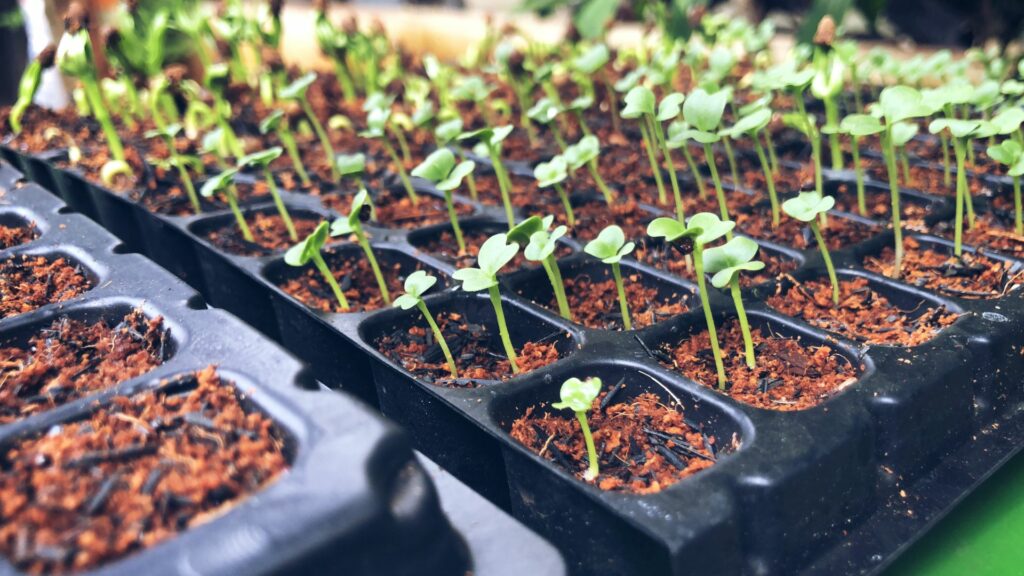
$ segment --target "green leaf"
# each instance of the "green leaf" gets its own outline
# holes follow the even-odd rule
[[[783,124],[799,131],[807,137],[813,137],[816,129],[816,119],[812,116],[802,114],[798,112],[783,113],[782,120]]]
[[[647,235],[654,238],[663,238],[668,242],[673,242],[681,238],[695,238],[701,234],[702,230],[699,228],[689,228],[683,223],[673,218],[663,217],[658,217],[647,225]]]
[[[592,107],[594,103],[593,97],[589,95],[582,95],[575,98],[568,104],[564,106],[564,110],[569,111],[585,111]]]
[[[534,215],[527,218],[511,229],[507,234],[507,240],[521,245],[528,244],[533,234],[539,231],[548,229],[554,220],[553,216],[549,216],[542,219],[538,216]]]
[[[707,93],[704,89],[697,88],[685,101],[683,107],[683,115],[686,122],[691,126],[705,133],[711,133],[716,131],[721,121],[727,101],[727,93],[721,90],[712,94]]]
[[[917,123],[905,122],[899,122],[892,125],[892,142],[894,146],[901,147],[911,140],[917,133],[919,128]]]
[[[454,271],[453,278],[462,283],[462,289],[467,292],[476,292],[489,289],[497,285],[497,281],[494,275],[478,268],[465,268]]]
[[[263,151],[255,152],[242,157],[237,163],[241,166],[251,166],[264,167],[268,165],[283,154],[283,148],[275,146]]]
[[[439,148],[433,152],[420,164],[411,171],[412,176],[425,179],[435,184],[447,178],[452,171],[456,163],[454,154],[446,148]]]
[[[462,101],[483,102],[493,90],[493,86],[489,85],[480,76],[468,76],[460,79],[450,92],[450,96],[455,100]]]
[[[988,146],[986,151],[988,156],[999,163],[1009,166],[1017,162],[1022,156],[1022,147],[1018,142],[1011,140],[1006,140],[995,146]]]
[[[277,130],[285,116],[283,111],[279,110],[275,110],[260,122],[259,128],[260,133],[266,135]]]
[[[772,116],[771,110],[766,108],[761,108],[753,111],[747,115],[742,117],[728,130],[726,135],[732,137],[743,134],[755,134],[767,126],[771,120]]]
[[[309,72],[283,87],[279,92],[279,97],[286,100],[291,100],[304,98],[308,89],[317,78],[316,72]]]
[[[854,114],[844,117],[840,124],[840,131],[857,137],[861,137],[880,133],[884,129],[880,121],[873,116],[866,114]]]
[[[584,251],[608,264],[618,263],[625,256],[632,252],[635,247],[634,242],[626,242],[625,235],[622,229],[616,225],[610,225],[602,230],[597,237],[585,245]]]
[[[753,259],[759,248],[755,241],[745,237],[737,236],[723,245],[707,249],[704,253],[704,263],[707,273],[714,274],[711,284],[717,288],[723,288],[729,285],[736,274],[742,271],[756,271],[764,268],[764,263]]]
[[[218,174],[209,178],[202,186],[199,193],[204,197],[211,197],[218,192],[223,190],[232,184],[238,171],[236,167],[231,169],[225,170]]]
[[[519,245],[515,243],[508,243],[506,234],[496,234],[488,239],[481,247],[478,254],[477,259],[478,264],[481,269],[493,276],[513,259],[519,250]]]
[[[547,125],[558,116],[560,112],[559,108],[550,99],[545,97],[537,101],[527,112],[529,118],[541,124]]]
[[[320,223],[316,229],[306,238],[290,248],[285,254],[284,259],[287,264],[293,266],[304,266],[312,259],[314,255],[320,251],[328,238],[329,224],[325,221]]]
[[[568,166],[565,158],[561,155],[557,155],[548,162],[539,163],[534,170],[534,176],[537,181],[538,186],[543,188],[550,187],[563,182],[567,177],[567,172]]]
[[[810,222],[816,218],[819,214],[826,213],[834,207],[835,203],[835,199],[831,196],[822,196],[816,191],[800,192],[798,196],[785,201],[782,206],[783,211],[792,218],[804,222]]]
[[[560,388],[560,402],[552,403],[552,407],[559,410],[568,408],[575,412],[587,412],[592,407],[593,403],[600,393],[602,382],[600,378],[593,377],[582,380],[574,377],[566,380]]]
[[[529,243],[524,251],[524,255],[527,260],[537,262],[545,260],[554,253],[557,246],[557,240],[564,236],[567,231],[567,227],[563,225],[557,227],[550,233],[546,230],[540,230],[533,233],[530,237]]]
[[[445,192],[457,189],[461,184],[464,178],[474,171],[475,167],[475,162],[469,160],[458,163],[445,179],[436,183],[435,187],[439,190]]]
[[[1022,123],[1024,123],[1024,109],[1014,106],[1003,110],[994,116],[990,121],[997,133],[1001,135],[1008,135],[1020,129]]]
[[[593,39],[601,36],[618,8],[620,0],[586,0],[573,16],[573,22],[577,30],[584,39]]]
[[[933,111],[924,101],[922,94],[916,89],[906,86],[891,86],[882,90],[879,99],[879,105],[886,122],[890,124],[913,118],[921,117],[930,115]]]
[[[408,276],[404,283],[404,289],[406,294],[414,297],[420,299],[422,295],[437,283],[437,278],[422,270],[417,270]]]
[[[600,150],[600,144],[598,138],[593,135],[586,135],[578,143],[568,146],[563,155],[568,165],[573,171],[577,170],[598,157]]]
[[[441,123],[435,129],[434,134],[440,146],[446,145],[459,136],[463,129],[463,123],[460,117]]]
[[[705,245],[718,239],[724,236],[733,230],[735,226],[735,222],[728,220],[723,221],[717,215],[707,212],[703,212],[694,215],[688,220],[687,228],[697,228],[703,231],[696,238],[696,242]]]
[[[681,110],[681,106],[685,99],[684,95],[678,92],[674,92],[665,96],[659,104],[656,119],[660,122],[670,121],[680,115]]]
[[[587,76],[591,76],[604,67],[610,60],[610,53],[606,45],[602,43],[598,43],[591,46],[582,53],[572,60],[572,67],[578,72]]]
[[[639,85],[634,87],[628,92],[624,98],[625,105],[620,114],[621,118],[632,119],[639,118],[644,115],[655,115],[655,95],[650,89],[643,85]]]
[[[366,158],[364,154],[360,152],[353,154],[335,154],[335,163],[340,177],[349,176],[365,172]]]
[[[405,293],[397,297],[393,302],[394,307],[404,310],[408,310],[417,306],[418,306],[422,299],[407,293]]]
[[[374,208],[368,192],[365,188],[359,191],[354,198],[350,207],[350,211],[348,215],[337,219],[332,223],[330,231],[331,235],[335,237],[348,235],[354,233],[359,225],[360,220],[364,212],[364,208],[368,207],[372,213]]]
[[[975,138],[987,136],[992,127],[990,123],[980,120],[967,120],[951,118],[941,118],[932,121],[929,125],[929,131],[935,135],[946,130],[956,138]]]

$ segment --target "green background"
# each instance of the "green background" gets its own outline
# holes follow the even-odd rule
[[[1024,453],[1009,462],[956,508],[927,535],[915,545],[886,572],[886,576],[1011,576],[1024,575]]]

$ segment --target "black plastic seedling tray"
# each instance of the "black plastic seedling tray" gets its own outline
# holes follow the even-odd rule
[[[411,450],[406,435],[348,396],[320,391],[310,371],[290,355],[228,313],[207,308],[200,295],[140,255],[121,253],[122,244],[88,219],[67,212],[65,205],[0,161],[0,221],[7,225],[33,223],[39,234],[32,242],[0,251],[1,259],[23,254],[63,256],[86,273],[94,288],[76,298],[0,320],[0,345],[20,342],[58,318],[116,320],[137,307],[149,318],[161,316],[169,332],[163,363],[149,372],[108,389],[0,426],[0,448],[106,409],[117,397],[181,387],[196,370],[215,364],[224,384],[234,386],[252,408],[268,415],[282,431],[290,467],[276,481],[210,521],[187,530],[163,542],[92,570],[91,574],[301,574],[477,574],[564,573],[564,563],[552,547]],[[0,575],[22,573],[5,559],[0,559]],[[501,557],[502,550],[516,550],[521,558],[511,563]],[[501,532],[501,538],[485,538],[484,523]]]
[[[172,230],[164,238],[190,245],[210,298],[230,308],[233,300],[262,316],[268,303],[277,313],[276,332],[287,347],[307,359],[326,382],[378,402],[382,412],[407,429],[420,450],[553,541],[564,552],[574,574],[701,574],[876,573],[1018,449],[1020,389],[1016,376],[1024,366],[1024,300],[1019,287],[994,300],[975,300],[939,295],[865,271],[859,262],[892,243],[892,233],[883,231],[867,241],[832,252],[842,275],[867,277],[874,288],[908,311],[925,301],[963,315],[928,343],[912,348],[863,345],[774,312],[762,300],[775,290],[775,282],[744,290],[752,324],[813,344],[827,344],[843,357],[857,381],[819,406],[794,413],[754,409],[686,378],[660,363],[656,350],[704,326],[699,309],[631,333],[593,330],[570,324],[521,295],[540,288],[527,272],[502,277],[503,295],[514,342],[556,337],[564,358],[548,367],[510,380],[469,389],[450,389],[419,381],[375,348],[376,338],[421,322],[418,313],[392,310],[347,314],[315,313],[279,289],[274,281],[290,271],[279,254],[250,259],[222,253],[195,232],[220,214],[177,219],[155,216],[136,208],[137,226]],[[559,383],[569,376],[595,376],[609,382],[626,381],[623,399],[647,390],[681,405],[692,424],[724,440],[736,436],[740,447],[733,453],[723,453],[712,467],[650,496],[602,492],[511,440],[508,428],[527,407],[557,400]],[[427,298],[432,313],[455,309],[495,333],[488,300],[451,289],[452,263],[417,250],[418,241],[447,227],[441,224],[415,231],[371,228],[377,258],[437,273],[448,288]],[[824,267],[817,253],[759,241],[763,249],[799,262],[794,278],[824,277]],[[692,283],[642,264],[628,264],[662,288],[695,297]],[[952,208],[947,200],[907,190],[904,201],[926,204],[930,223],[950,218]],[[501,210],[481,205],[465,225],[502,228]],[[716,291],[709,298],[719,322],[733,314],[731,299]],[[852,173],[828,173],[829,191],[853,190]],[[323,213],[313,198],[285,193],[289,205]],[[93,200],[128,203],[120,196],[86,183]],[[907,231],[926,244],[949,250],[948,241]],[[916,514],[899,512],[903,492],[913,497]],[[582,255],[561,260],[568,267],[590,265]],[[375,391],[361,385],[368,367],[373,371]],[[329,255],[356,249],[348,245],[332,245]],[[832,218],[858,218],[837,212]],[[888,192],[880,182],[869,186]]]

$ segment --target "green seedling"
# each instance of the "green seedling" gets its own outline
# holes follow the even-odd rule
[[[205,83],[213,98],[212,116],[216,122],[221,133],[221,156],[231,155],[238,159],[244,156],[244,150],[241,143],[231,125],[230,120],[232,115],[231,106],[226,97],[226,93],[230,79],[230,74],[227,66],[222,64],[215,64],[206,69]]]
[[[869,215],[866,200],[863,168],[860,161],[860,141],[862,137],[874,135],[883,132],[884,128],[877,118],[866,114],[853,114],[843,118],[838,128],[839,132],[851,136],[851,151],[856,183],[858,212],[863,216]]]
[[[234,180],[238,172],[238,168],[232,168],[223,171],[207,180],[200,189],[200,196],[210,198],[219,193],[223,193],[234,216],[244,239],[249,242],[254,242],[254,237],[238,205],[238,198]]]
[[[812,115],[805,115],[797,113],[788,113],[783,115],[782,119],[784,124],[800,132],[810,140],[812,147],[812,158],[814,167],[815,179],[815,189],[819,194],[824,194],[823,175],[823,170],[821,154],[821,144],[820,137],[816,122],[816,118]]]
[[[287,251],[284,257],[285,262],[290,266],[301,267],[312,261],[330,287],[342,310],[346,312],[350,310],[350,305],[333,274],[323,258],[321,251],[329,235],[329,226],[327,222],[322,222],[310,235]]]
[[[952,138],[957,164],[956,185],[956,199],[954,245],[954,251],[957,256],[962,255],[962,238],[964,209],[966,205],[971,228],[973,228],[974,220],[973,202],[967,182],[966,164],[967,158],[966,149],[973,146],[972,139],[986,137],[994,131],[990,123],[980,120],[970,120],[948,119],[943,118],[932,121],[929,126],[929,131],[933,133],[948,132]]]
[[[772,226],[777,227],[780,221],[779,206],[774,179],[774,175],[763,147],[760,142],[759,133],[767,127],[771,120],[772,114],[771,110],[767,108],[757,108],[741,118],[731,127],[722,131],[726,135],[735,139],[739,136],[744,135],[749,136],[753,142],[763,173],[769,195],[772,214]]]
[[[892,134],[893,144],[900,162],[904,183],[908,185],[912,185],[908,158],[906,153],[905,146],[918,132],[918,124],[909,122],[901,122],[894,124]]]
[[[290,238],[293,242],[298,241],[298,235],[291,217],[282,199],[273,175],[270,169],[270,164],[284,153],[282,147],[273,147],[266,150],[249,154],[240,159],[238,168],[243,169],[250,166],[255,167],[261,170],[278,212],[284,223]]]
[[[56,49],[53,45],[49,45],[40,52],[28,65],[22,74],[19,84],[17,99],[11,109],[8,118],[9,126],[14,134],[20,134],[22,130],[21,119],[26,111],[33,102],[40,86],[43,72],[54,65]]]
[[[502,306],[497,273],[515,257],[519,249],[519,244],[508,242],[506,234],[496,234],[483,243],[477,257],[478,267],[472,267],[456,270],[453,275],[454,279],[462,283],[462,289],[468,292],[488,291],[495,313],[501,340],[513,373],[519,373],[515,349],[512,344]]]
[[[463,121],[457,117],[437,124],[434,130],[434,134],[436,143],[439,148],[448,147],[463,131]],[[471,197],[474,201],[478,201],[478,195],[475,177],[472,171],[466,177],[467,185]],[[453,146],[456,152],[462,160],[466,160],[466,156],[465,152],[461,147]]]
[[[599,172],[597,159],[600,153],[600,143],[597,137],[593,135],[585,135],[578,143],[568,146],[562,155],[567,163],[570,170],[574,172],[587,165],[589,173],[600,191],[606,203],[610,206],[614,200],[614,195]]]
[[[534,170],[534,175],[539,188],[554,188],[559,196],[566,214],[567,221],[570,227],[575,226],[575,217],[570,199],[563,185],[568,176],[568,164],[562,154],[554,157],[548,162],[539,163]]]
[[[260,134],[267,135],[272,132],[276,134],[290,158],[294,169],[304,186],[309,186],[311,181],[307,171],[304,166],[293,135],[289,126],[288,118],[282,110],[275,110],[259,123]]]
[[[528,261],[539,262],[543,267],[550,281],[561,316],[566,319],[572,321],[573,319],[565,291],[564,284],[557,262],[555,253],[558,240],[566,234],[567,230],[566,226],[558,226],[554,230],[550,230],[554,220],[554,216],[548,216],[542,219],[537,216],[531,216],[512,229],[508,234],[509,241],[525,246],[524,255]]]
[[[560,410],[568,408],[573,411],[581,427],[588,453],[589,465],[583,479],[591,482],[599,476],[599,465],[598,456],[587,418],[587,414],[600,392],[602,384],[601,378],[593,377],[582,380],[574,377],[566,380],[560,388],[560,402],[552,403],[552,407]]]
[[[610,225],[602,230],[596,238],[585,245],[583,251],[599,259],[606,264],[610,264],[616,286],[624,330],[631,330],[632,328],[627,299],[621,273],[620,262],[622,258],[630,254],[635,248],[635,242],[627,242],[623,231],[618,225]]]
[[[974,86],[965,82],[951,82],[938,88],[922,91],[923,100],[929,108],[938,111],[942,111],[944,117],[950,119],[957,119],[956,109],[958,106],[965,107],[971,102],[975,94]],[[952,185],[952,165],[950,153],[950,139],[945,130],[938,133],[942,147],[944,184],[948,187]]]
[[[174,140],[181,131],[181,126],[177,124],[164,125],[163,129],[150,130],[145,133],[146,138],[161,138],[165,140],[169,155],[169,163],[177,169],[182,182],[194,211],[198,215],[201,211],[201,205],[192,179],[188,169],[188,162],[184,160],[177,150]]]
[[[596,98],[593,82],[593,78],[598,78],[605,87],[605,93],[609,111],[615,111],[618,107],[614,89],[607,73],[607,66],[611,59],[611,52],[603,42],[592,45],[569,63],[575,73],[574,78],[581,87],[583,98],[589,98],[591,105]],[[619,133],[620,129],[617,116],[611,113],[612,130]],[[576,113],[581,128],[587,133],[586,124],[583,120],[582,109]],[[584,108],[589,108],[589,104]]]
[[[728,286],[731,292],[744,340],[746,365],[751,369],[756,368],[755,354],[747,316],[743,305],[739,277],[740,273],[745,271],[754,272],[765,268],[765,263],[753,259],[759,248],[756,242],[746,237],[737,236],[723,245],[708,249],[704,254],[706,270],[712,274],[712,286],[722,289]]]
[[[567,147],[567,142],[556,120],[562,112],[562,108],[555,104],[551,99],[545,97],[537,100],[535,104],[524,112],[528,118],[534,122],[547,128],[556,142],[560,150],[564,152]]]
[[[409,198],[413,205],[418,205],[419,197],[414,188],[405,167],[405,162],[391,143],[387,135],[388,126],[392,115],[390,107],[372,108],[367,115],[367,129],[359,133],[360,137],[376,139],[380,142],[391,159]]]
[[[818,221],[819,216],[824,215],[833,208],[835,201],[833,197],[829,196],[822,197],[816,191],[800,192],[797,197],[790,199],[783,203],[783,209],[787,215],[809,225],[814,235],[826,266],[832,287],[833,303],[839,305],[840,287],[832,260],[826,243],[823,237]]]
[[[476,164],[470,160],[465,160],[456,164],[456,160],[454,154],[446,148],[440,148],[429,155],[423,162],[412,171],[413,176],[423,178],[433,183],[437,189],[444,193],[448,213],[460,254],[464,254],[466,249],[465,243],[452,196],[453,191],[461,185],[464,178],[473,172]]]
[[[392,301],[387,285],[371,246],[362,225],[363,219],[373,219],[374,208],[370,197],[366,189],[362,189],[356,195],[352,202],[349,215],[336,219],[331,225],[330,232],[331,237],[355,235],[358,243],[362,249],[370,265],[378,286],[382,298],[386,304],[390,305]]]
[[[417,270],[408,276],[404,284],[405,293],[399,296],[394,302],[394,306],[403,310],[408,310],[415,307],[421,312],[433,332],[434,338],[440,347],[447,361],[452,379],[457,379],[458,375],[456,363],[442,332],[434,319],[422,297],[424,293],[436,284],[437,278],[421,270]]]
[[[663,205],[668,203],[667,196],[662,175],[662,169],[657,159],[658,151],[655,132],[661,133],[660,128],[655,127],[653,119],[656,113],[656,102],[654,92],[645,86],[640,85],[632,88],[624,98],[624,106],[620,114],[623,119],[638,120],[651,171],[654,177],[658,192],[658,202]]]
[[[501,158],[502,143],[514,129],[510,124],[495,128],[485,128],[463,133],[456,138],[460,141],[477,140],[486,148],[487,154],[492,164],[501,194],[509,229],[515,225],[515,218],[510,196],[512,187],[510,178]]]
[[[695,215],[686,223],[669,218],[657,218],[648,225],[647,232],[650,237],[661,238],[685,255],[692,249],[695,273],[698,284],[699,293],[714,358],[719,388],[724,390],[727,380],[713,315],[710,307],[706,283],[704,261],[704,246],[728,234],[736,224],[730,221],[722,221],[714,214],[703,212]]]
[[[1012,177],[1015,215],[1015,232],[1019,235],[1024,234],[1024,219],[1022,215],[1021,176],[1024,172],[1024,146],[1014,140],[1007,140],[997,145],[987,147],[987,153],[990,158],[1008,167],[1007,174]]]
[[[325,159],[325,163],[330,167],[332,176],[336,181],[340,176],[334,163],[335,152],[325,128],[315,113],[307,98],[308,89],[317,80],[317,73],[309,72],[280,89],[278,96],[283,100],[296,101],[300,106],[310,125],[313,129],[321,143]]]
[[[328,57],[334,65],[335,74],[341,88],[345,100],[350,102],[355,100],[357,96],[354,83],[347,64],[347,57],[350,46],[348,36],[339,32],[331,22],[326,12],[326,2],[323,2],[317,12],[314,30],[318,45],[322,53]]]
[[[722,139],[718,132],[728,99],[726,92],[720,91],[710,94],[702,89],[697,89],[687,97],[683,105],[683,112],[684,120],[690,127],[686,132],[687,138],[692,139],[702,144],[705,155],[705,159],[713,180],[722,221],[729,220],[727,203],[711,145]]]
[[[698,168],[696,163],[689,149],[689,143],[693,138],[693,133],[687,123],[681,120],[677,120],[669,124],[667,131],[666,146],[674,150],[681,150],[690,171],[694,178],[701,199],[705,199],[707,195],[706,185],[702,174]]]

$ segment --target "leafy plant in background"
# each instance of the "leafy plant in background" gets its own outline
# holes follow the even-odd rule
[[[734,222],[721,220],[714,214],[704,212],[693,215],[688,222],[663,217],[655,219],[648,225],[647,234],[654,238],[662,238],[675,249],[685,255],[692,251],[695,275],[698,284],[699,294],[713,353],[719,388],[724,390],[727,380],[713,315],[710,305],[706,284],[704,260],[704,248],[708,243],[713,242],[728,234],[735,226]]]
[[[326,11],[327,1],[317,2],[317,13],[314,28],[316,39],[321,52],[331,60],[334,66],[335,74],[345,99],[350,102],[355,100],[357,96],[353,80],[348,70],[346,59],[349,48],[348,36],[339,32],[330,21]]]
[[[774,179],[774,174],[759,138],[760,132],[766,128],[771,120],[772,114],[771,110],[767,108],[757,108],[740,118],[732,127],[722,131],[730,137],[736,139],[744,134],[752,140],[765,180],[770,202],[772,214],[772,226],[777,227],[780,221],[779,210],[779,204]]]
[[[18,96],[10,111],[8,118],[8,123],[12,131],[16,135],[21,133],[22,129],[21,119],[25,112],[34,101],[42,80],[42,74],[54,65],[56,49],[53,45],[49,45],[40,52],[27,66],[23,72],[19,83]]]
[[[582,380],[574,377],[568,379],[560,386],[560,401],[553,403],[552,407],[559,410],[568,408],[573,411],[581,427],[588,455],[589,464],[584,476],[585,481],[593,481],[599,474],[599,465],[598,456],[587,418],[587,413],[600,393],[602,382],[600,378],[593,377]]]
[[[585,252],[599,259],[606,264],[610,265],[616,287],[624,329],[628,331],[632,329],[627,298],[622,278],[620,263],[622,258],[630,254],[635,248],[635,243],[627,242],[623,231],[618,225],[610,225],[602,230],[595,239],[587,243],[584,247]]]
[[[480,142],[484,147],[491,162],[500,191],[508,225],[511,230],[515,223],[514,211],[511,201],[511,180],[501,158],[502,143],[514,129],[510,124],[495,128],[485,128],[463,133],[456,138],[460,141],[476,140]]]
[[[408,196],[413,205],[418,205],[419,197],[414,188],[405,167],[403,158],[398,154],[388,137],[387,130],[392,113],[390,107],[378,107],[370,110],[367,115],[367,129],[359,133],[360,137],[375,139],[379,141],[389,156]]]
[[[213,116],[221,133],[221,142],[222,156],[232,155],[239,160],[245,153],[241,143],[230,123],[232,112],[230,104],[227,99],[226,92],[230,79],[230,74],[227,66],[222,64],[214,64],[206,69],[205,83],[213,98]]]
[[[563,185],[568,175],[568,165],[563,155],[557,155],[547,162],[539,163],[534,170],[534,174],[538,187],[555,189],[563,205],[569,226],[575,226],[575,217],[570,199]]]
[[[711,144],[719,141],[721,137],[718,132],[728,99],[727,93],[721,91],[710,94],[704,90],[698,88],[686,98],[683,107],[683,116],[690,129],[686,131],[686,135],[701,144],[703,148],[707,165],[713,180],[722,220],[729,220],[728,207]]]
[[[603,43],[598,42],[586,47],[569,62],[574,79],[581,89],[581,96],[565,107],[573,110],[582,131],[587,135],[591,133],[584,119],[583,110],[588,109],[596,100],[597,96],[594,86],[593,78],[598,78],[604,86],[613,131],[619,132],[620,128],[617,117],[614,112],[618,109],[614,88],[609,78],[606,68],[611,59],[611,53],[607,46]]]
[[[840,286],[827,244],[824,239],[818,221],[819,216],[825,216],[833,207],[836,201],[830,196],[823,197],[815,191],[800,192],[797,197],[792,198],[783,203],[783,210],[791,217],[807,224],[810,228],[816,240],[828,273],[832,289],[832,297],[835,305],[839,305]]]
[[[540,263],[544,269],[552,286],[559,312],[563,318],[572,321],[573,317],[567,299],[563,279],[556,258],[557,243],[567,232],[567,226],[559,226],[551,230],[554,220],[554,216],[547,216],[542,219],[537,216],[532,216],[517,224],[508,234],[508,240],[521,246],[525,246],[524,255],[528,261]]]
[[[181,126],[177,124],[170,124],[161,129],[150,130],[145,133],[146,138],[160,138],[164,140],[168,150],[168,162],[177,169],[180,178],[195,214],[201,213],[201,205],[193,181],[188,171],[188,163],[178,152],[174,141],[181,130]]]
[[[404,285],[405,293],[399,296],[394,302],[394,306],[404,310],[408,310],[414,307],[418,308],[427,322],[434,336],[446,359],[452,379],[458,379],[457,365],[442,332],[434,319],[422,297],[424,293],[436,284],[437,278],[420,269],[407,276]]]
[[[598,161],[600,153],[600,143],[597,137],[591,134],[585,136],[575,144],[568,146],[562,155],[565,159],[570,170],[575,172],[584,166],[588,167],[588,171],[602,195],[605,201],[610,207],[616,197],[599,172]]]
[[[469,159],[457,163],[454,154],[446,148],[440,148],[432,153],[418,166],[412,172],[413,176],[423,178],[433,183],[437,189],[444,193],[448,213],[460,254],[465,253],[466,247],[461,227],[459,223],[452,195],[454,190],[462,184],[463,179],[475,169],[475,163]]]
[[[335,151],[326,130],[315,113],[307,98],[308,89],[317,80],[317,73],[309,72],[295,80],[280,90],[279,97],[284,100],[296,101],[300,106],[308,121],[320,141],[325,157],[325,163],[330,167],[332,176],[336,180],[340,177],[334,163]]]
[[[254,237],[238,205],[237,191],[234,183],[234,179],[238,172],[238,168],[232,168],[223,171],[205,181],[200,190],[200,195],[208,199],[219,193],[223,193],[244,239],[249,242],[254,242]]]
[[[624,106],[620,114],[625,119],[638,121],[649,163],[657,187],[659,204],[665,205],[668,201],[662,175],[662,168],[657,159],[658,153],[657,143],[659,136],[655,135],[655,129],[660,135],[660,128],[655,127],[653,119],[656,113],[656,102],[654,93],[647,87],[640,85],[632,88],[624,97]]]
[[[293,242],[298,241],[298,235],[291,217],[281,197],[269,165],[283,154],[283,149],[279,147],[273,147],[266,150],[249,154],[239,160],[239,168],[244,169],[251,166],[261,170],[277,210],[288,232],[290,238]]]
[[[384,277],[362,225],[363,219],[372,219],[374,208],[368,192],[363,188],[355,197],[352,202],[349,214],[339,218],[331,224],[330,233],[332,237],[355,235],[358,243],[366,257],[376,281],[382,298],[386,304],[390,305],[392,300]]]
[[[447,147],[452,144],[463,131],[463,123],[461,118],[454,118],[437,124],[434,130],[435,141],[438,147]],[[466,177],[467,186],[470,192],[470,196],[474,201],[478,201],[478,193],[474,173],[470,172]],[[452,146],[462,160],[466,160],[466,154],[461,147]]]
[[[289,266],[302,267],[312,261],[324,279],[330,287],[342,310],[349,311],[350,305],[333,274],[323,258],[321,251],[329,235],[329,226],[327,222],[321,222],[319,226],[308,236],[285,253],[284,260]]]
[[[990,158],[1008,167],[1007,174],[1012,178],[1013,186],[1015,232],[1019,235],[1024,234],[1024,217],[1022,217],[1021,176],[1024,172],[1024,147],[1017,140],[1006,140],[997,145],[987,147],[987,153]]]
[[[787,126],[795,129],[808,138],[812,146],[812,159],[814,168],[815,180],[815,190],[822,195],[824,190],[823,181],[823,171],[821,153],[821,143],[818,129],[816,123],[816,118],[812,115],[806,115],[798,113],[787,113],[783,115],[783,123]]]
[[[737,236],[720,246],[709,248],[704,254],[705,265],[708,273],[712,274],[712,286],[722,289],[728,286],[730,290],[743,336],[746,363],[749,369],[756,368],[755,353],[748,320],[742,300],[742,296],[739,280],[739,273],[759,271],[765,267],[764,263],[753,259],[759,248],[756,242],[746,237]]]
[[[259,126],[260,133],[264,135],[275,133],[288,154],[293,166],[303,185],[307,186],[311,184],[311,180],[304,166],[293,135],[289,126],[287,117],[282,110],[274,110],[265,118],[261,122]]]
[[[851,152],[856,184],[857,201],[858,211],[862,216],[868,216],[865,191],[863,167],[860,160],[860,148],[861,138],[881,133],[884,129],[878,119],[868,114],[852,114],[843,118],[836,130],[840,133],[849,135],[851,139]]]
[[[519,249],[519,245],[515,243],[508,243],[506,234],[496,234],[484,242],[479,251],[477,258],[478,267],[463,268],[455,271],[452,277],[461,283],[463,291],[472,292],[487,290],[495,313],[501,340],[513,373],[519,373],[520,369],[516,361],[516,353],[511,341],[502,305],[497,276],[498,272],[515,257]]]
[[[962,241],[964,209],[966,205],[972,229],[974,224],[973,211],[973,203],[967,181],[966,165],[967,159],[966,149],[974,145],[970,142],[973,138],[986,137],[991,133],[992,127],[990,123],[980,120],[966,120],[942,118],[934,120],[929,125],[930,132],[935,133],[946,131],[952,138],[957,164],[956,184],[954,250],[957,256],[962,255]]]

